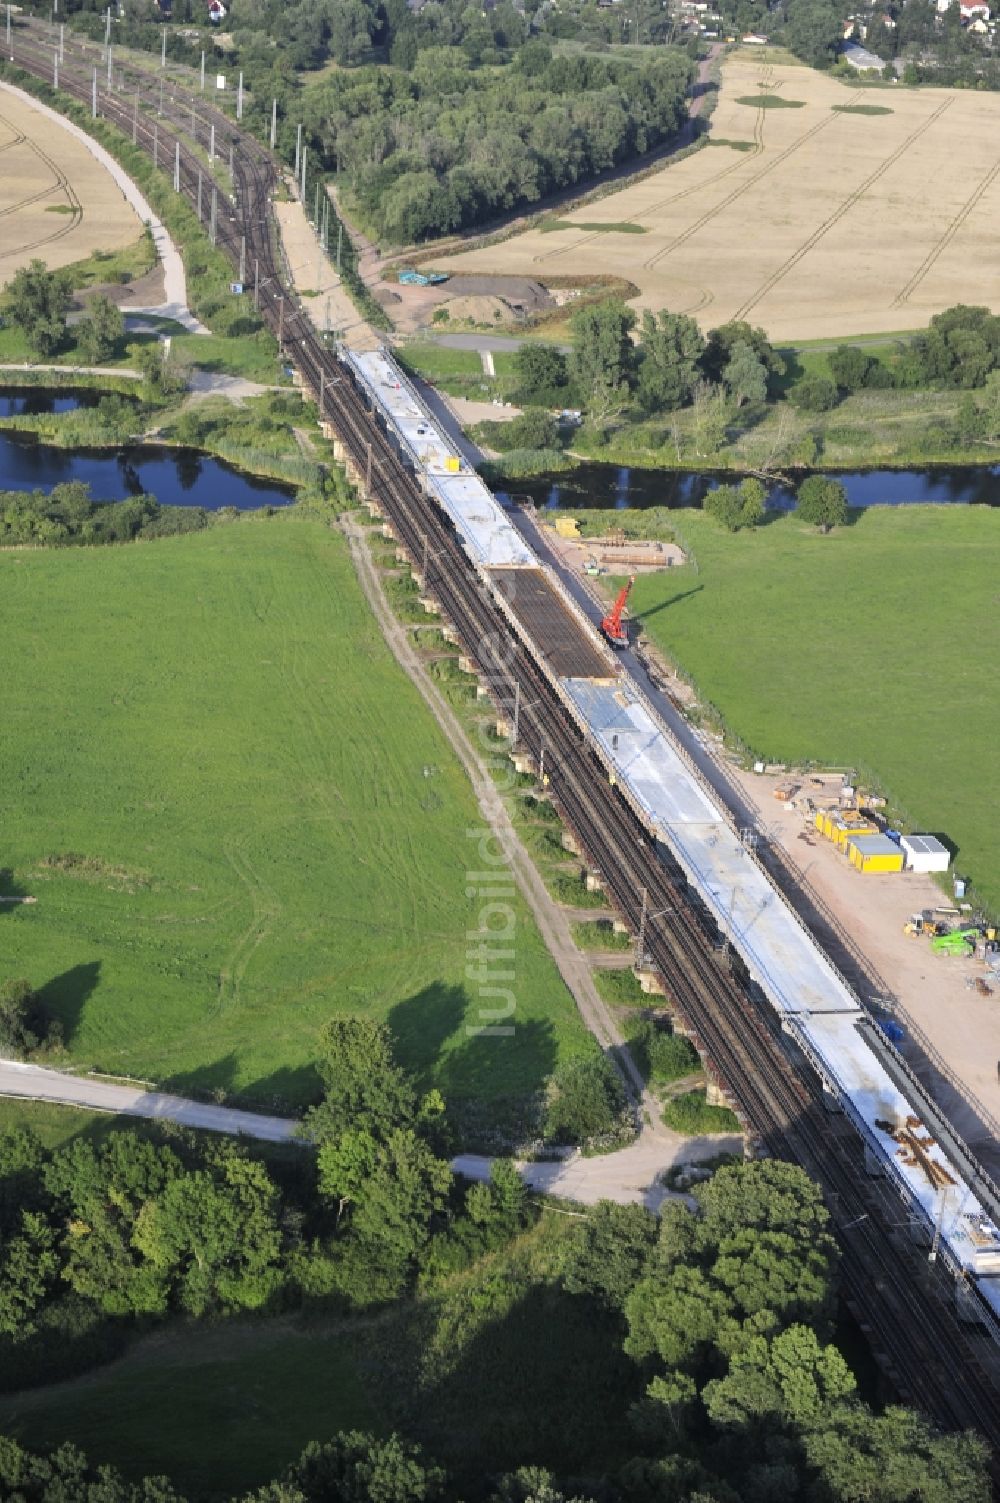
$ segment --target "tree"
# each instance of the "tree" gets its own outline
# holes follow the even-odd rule
[[[711,1420],[719,1426],[741,1426],[767,1415],[799,1425],[813,1423],[824,1409],[853,1395],[856,1385],[851,1371],[835,1346],[821,1346],[813,1330],[796,1324],[769,1342],[763,1337],[753,1337],[744,1349],[733,1354],[727,1376],[706,1383],[701,1396]]]
[[[547,405],[556,405],[567,387],[568,369],[565,355],[556,346],[540,343],[525,343],[520,346],[512,359],[517,382],[515,395],[519,404],[541,403]]]
[[[734,345],[730,358],[724,369],[723,378],[725,385],[737,408],[747,403],[760,404],[767,399],[767,368],[750,345],[741,342]]]
[[[39,1046],[41,1039],[37,1028],[38,1006],[37,998],[30,982],[24,979],[17,979],[0,984],[0,1052],[20,1058],[24,1058]]]
[[[703,371],[708,380],[718,383],[724,380],[724,372],[737,345],[747,345],[766,369],[768,381],[785,373],[785,362],[771,344],[765,331],[744,321],[732,321],[709,332],[701,363]]]
[[[721,485],[710,491],[704,502],[704,510],[730,532],[737,532],[742,524],[742,505],[737,488],[729,485]]]
[[[41,1174],[46,1155],[37,1136],[31,1130],[20,1128],[0,1134],[0,1238],[10,1234],[20,1227],[22,1212],[40,1210],[48,1201],[41,1182]]]
[[[688,403],[698,382],[699,364],[705,349],[705,341],[695,321],[686,315],[672,314],[664,310],[655,315],[648,310],[643,313],[641,336],[642,361],[639,372],[638,390],[639,400],[647,412],[671,411]]]
[[[983,1439],[971,1432],[943,1435],[936,1433],[922,1416],[915,1411],[893,1406],[876,1416],[866,1406],[855,1402],[835,1405],[804,1429],[802,1443],[805,1464],[819,1477],[823,1496],[839,1499],[877,1498],[887,1503],[986,1503],[992,1493],[987,1476],[988,1452]]]
[[[634,351],[629,335],[635,323],[635,314],[621,302],[609,301],[576,310],[570,321],[576,342],[569,363],[570,374],[587,406],[603,414],[611,409],[616,402],[625,402],[634,363]]]
[[[548,1106],[545,1122],[545,1136],[548,1141],[563,1144],[581,1144],[589,1140],[620,1132],[627,1099],[621,1078],[614,1066],[605,1056],[599,1055],[571,1062],[558,1070],[554,1078],[554,1095]]]
[[[696,386],[693,396],[693,410],[691,428],[696,454],[700,457],[706,457],[716,453],[726,440],[728,417],[727,406],[724,393],[719,388],[713,388],[706,382],[701,382]]]
[[[174,1289],[182,1309],[198,1317],[211,1309],[242,1310],[263,1308],[282,1285],[283,1277],[280,1267],[281,1235],[278,1225],[278,1192],[263,1164],[244,1155],[237,1147],[227,1144],[214,1151],[209,1168],[189,1172],[170,1181],[160,1196],[145,1203],[136,1217],[132,1241],[159,1276]]]
[[[631,1291],[639,1281],[656,1241],[657,1224],[650,1212],[640,1205],[622,1205],[602,1200],[593,1210],[578,1230],[569,1253],[563,1276],[565,1286],[572,1294],[590,1294],[614,1309],[622,1310]]]
[[[738,487],[723,485],[716,488],[709,493],[704,502],[704,510],[731,532],[758,526],[764,517],[766,492],[762,483],[754,477],[746,477]]]
[[[838,387],[848,391],[855,391],[868,384],[872,368],[877,364],[874,358],[856,346],[840,345],[828,358],[828,363],[832,376]]]
[[[826,533],[836,526],[845,524],[847,520],[847,507],[845,490],[841,483],[826,476],[814,475],[804,480],[799,486],[797,494],[797,509],[802,520],[818,527],[820,531]]]
[[[311,1442],[283,1479],[310,1503],[432,1503],[442,1496],[446,1477],[442,1469],[424,1459],[420,1447],[394,1434],[385,1439],[361,1432],[339,1433],[330,1443]]]
[[[18,270],[7,289],[6,310],[11,322],[22,330],[33,352],[43,357],[52,354],[64,340],[66,329],[66,315],[71,299],[71,290],[68,278],[62,273],[48,271],[41,259],[33,259],[28,266]]]
[[[19,1233],[0,1246],[0,1333],[19,1343],[34,1335],[37,1328],[32,1318],[44,1301],[59,1270],[59,1260],[54,1250],[55,1236],[45,1217],[36,1213],[24,1212]]]
[[[798,409],[809,412],[820,412],[829,410],[837,404],[838,396],[837,388],[832,381],[820,376],[805,376],[792,386],[787,399]]]
[[[317,1068],[325,1089],[324,1101],[306,1115],[305,1133],[319,1143],[338,1140],[349,1130],[358,1125],[376,1138],[395,1127],[412,1122],[417,1106],[416,1094],[408,1077],[393,1058],[393,1039],[385,1024],[365,1018],[330,1018],[319,1033]]]
[[[110,358],[118,341],[124,334],[125,325],[122,313],[107,297],[98,296],[90,302],[87,315],[79,324],[76,331],[79,347],[90,365],[102,364]]]
[[[430,1236],[432,1221],[444,1209],[453,1179],[449,1163],[437,1157],[411,1128],[397,1128],[380,1143],[362,1128],[345,1134],[339,1144],[323,1143],[318,1156],[320,1190],[328,1197],[350,1207],[350,1234],[369,1249],[369,1257],[401,1286]]]
[[[137,362],[142,373],[147,390],[150,396],[157,398],[174,395],[183,390],[186,384],[186,371],[180,363],[166,357],[165,347],[158,341],[153,344],[145,345],[140,349]]]

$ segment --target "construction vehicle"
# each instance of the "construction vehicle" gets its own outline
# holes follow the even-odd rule
[[[601,630],[611,645],[616,648],[626,648],[630,645],[627,630],[622,621],[623,612],[635,580],[634,574],[619,593],[611,610],[601,621]]]
[[[973,954],[976,942],[980,937],[980,931],[976,928],[967,928],[947,933],[931,940],[931,947],[937,954],[956,955],[968,957]]]
[[[912,914],[904,925],[903,933],[911,937],[925,936],[933,939],[947,934],[946,926],[939,921],[933,920],[923,913]]]

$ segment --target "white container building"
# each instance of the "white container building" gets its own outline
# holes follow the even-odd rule
[[[906,858],[906,868],[920,873],[946,872],[950,864],[950,854],[947,848],[934,836],[920,834],[902,835],[900,842]]]

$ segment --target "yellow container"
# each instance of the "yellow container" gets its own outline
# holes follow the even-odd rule
[[[842,851],[847,849],[855,837],[871,835],[878,833],[876,826],[866,821],[851,821],[846,823],[842,822],[835,825],[832,837],[837,848]]]
[[[827,833],[825,826],[827,816],[824,811],[819,811],[815,814],[814,821],[815,828],[822,834],[826,835]]]
[[[461,468],[461,462],[459,458],[454,456],[446,456],[445,463],[445,470],[452,473],[458,473]]]
[[[905,857],[903,851],[886,837],[876,833],[857,836],[853,838],[848,847],[848,855],[853,866],[863,873],[890,873],[902,871]]]

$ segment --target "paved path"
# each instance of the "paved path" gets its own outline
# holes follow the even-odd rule
[[[420,341],[432,342],[451,349],[493,353],[516,352],[524,343],[537,341],[512,336],[470,333],[454,333],[438,334],[429,331],[420,335]],[[562,350],[570,350],[570,345],[562,345]]]
[[[0,88],[14,95],[52,122],[72,134],[109,173],[143,224],[148,224],[164,271],[165,299],[162,305],[142,309],[130,308],[130,313],[144,313],[173,318],[191,332],[206,334],[211,332],[193,316],[188,309],[185,272],[182,259],[168,232],[136,185],[115,160],[99,143],[78,126],[61,114],[14,85],[2,83]]]
[[[55,1102],[107,1112],[174,1121],[188,1127],[231,1134],[241,1133],[264,1141],[287,1141],[294,1138],[297,1121],[195,1102],[178,1096],[115,1083],[91,1076],[81,1077],[24,1063],[0,1060],[0,1095]]]
[[[169,1120],[190,1128],[245,1136],[267,1142],[297,1142],[298,1121],[205,1104],[161,1092],[143,1090],[93,1077],[82,1077],[23,1063],[0,1060],[0,1096],[51,1102],[108,1113],[129,1115],[154,1120]],[[674,1163],[695,1163],[723,1152],[742,1153],[742,1139],[731,1136],[683,1138],[671,1134],[675,1141],[666,1152],[664,1144],[645,1135],[635,1144],[617,1153],[588,1159],[575,1153],[561,1161],[537,1163],[518,1161],[517,1168],[531,1189],[589,1205],[607,1198],[622,1203],[643,1203],[655,1211],[670,1194],[659,1182],[659,1176]],[[471,1179],[488,1180],[492,1160],[478,1155],[462,1155],[452,1160],[453,1171]]]
[[[114,368],[95,366],[73,366],[22,362],[18,363],[0,364],[0,373],[5,371],[30,372],[52,372],[67,376],[86,375],[116,377],[139,380],[143,379],[142,372],[129,368]]]

